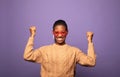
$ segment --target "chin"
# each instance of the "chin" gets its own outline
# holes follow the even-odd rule
[[[55,42],[60,45],[64,45],[66,43],[64,42]]]

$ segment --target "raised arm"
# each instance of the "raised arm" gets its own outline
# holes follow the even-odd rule
[[[94,66],[96,62],[96,56],[93,43],[92,41],[93,37],[93,32],[87,32],[87,36],[88,44],[88,50],[87,54],[91,59],[90,58],[91,62],[92,63],[90,64]]]
[[[87,55],[81,52],[79,54],[79,58],[80,56],[79,61],[78,63],[82,65],[91,66],[95,66],[96,62],[96,55],[94,50],[94,46],[92,40],[93,36],[93,32],[87,32],[87,36],[88,44],[88,48]]]
[[[30,36],[28,40],[27,44],[25,48],[24,55],[23,56],[24,60],[35,62],[38,62],[39,64],[40,59],[38,58],[42,56],[41,55],[39,49],[34,49],[34,38],[36,34],[36,27],[35,26],[31,26],[29,30],[30,30]],[[38,61],[38,59],[39,59],[39,60]]]

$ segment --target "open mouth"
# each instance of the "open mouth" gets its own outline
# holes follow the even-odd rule
[[[56,40],[59,41],[64,41],[65,39],[65,37],[56,37]]]
[[[62,37],[57,37],[59,38],[55,38],[59,41],[61,41],[65,39]]]

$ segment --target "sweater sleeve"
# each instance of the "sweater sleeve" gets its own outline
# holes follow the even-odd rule
[[[94,50],[94,46],[93,43],[89,43],[88,46],[88,50],[87,54],[84,54],[81,50],[78,52],[77,53],[77,62],[82,65],[89,66],[95,66],[96,62],[96,55]]]
[[[41,63],[41,59],[42,61],[41,57],[41,53],[40,49],[34,49],[34,38],[33,37],[29,37],[27,44],[24,51],[24,55],[23,56],[24,60],[32,62]]]

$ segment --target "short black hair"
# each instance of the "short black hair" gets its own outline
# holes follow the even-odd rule
[[[63,20],[59,20],[55,21],[55,23],[53,25],[53,32],[54,30],[57,25],[61,25],[65,27],[65,28],[68,33],[68,28],[67,23]]]

